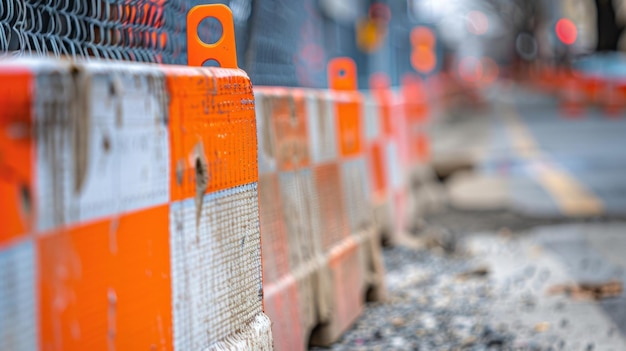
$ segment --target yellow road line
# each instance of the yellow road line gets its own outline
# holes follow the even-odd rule
[[[602,214],[604,209],[602,201],[573,176],[564,169],[553,163],[545,161],[546,157],[540,150],[528,129],[514,109],[508,106],[502,115],[514,149],[517,155],[526,160],[531,161],[532,169],[537,180],[552,197],[564,215],[574,217],[597,215]]]

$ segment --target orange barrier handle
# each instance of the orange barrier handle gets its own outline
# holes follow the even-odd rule
[[[351,58],[341,57],[330,60],[328,67],[328,80],[330,89],[336,90],[351,91],[357,90],[357,70],[355,62]]]
[[[204,63],[210,60],[214,60],[218,62],[221,68],[238,68],[235,43],[234,24],[231,10],[226,6],[219,3],[214,5],[202,5],[193,7],[189,12],[187,16],[187,29],[188,63],[189,66],[203,66]],[[213,17],[221,23],[222,27],[222,37],[213,44],[204,43],[198,36],[197,30],[202,20],[209,17]]]

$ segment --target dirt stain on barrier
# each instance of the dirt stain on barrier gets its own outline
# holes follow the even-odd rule
[[[209,179],[207,160],[204,151],[204,147],[201,140],[196,146],[194,150],[195,168],[195,182],[196,192],[195,196],[196,216],[196,227],[199,227],[202,212],[203,202],[203,198],[206,191],[208,187]]]

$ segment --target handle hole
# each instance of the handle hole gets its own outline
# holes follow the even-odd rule
[[[221,65],[217,60],[213,59],[208,59],[202,63],[202,66],[205,67],[221,67]]]
[[[223,36],[223,27],[221,22],[217,18],[209,16],[203,19],[198,25],[197,29],[197,33],[199,40],[208,45],[212,45],[217,43]]]
[[[343,78],[347,75],[347,71],[344,69],[340,69],[338,72],[338,76],[342,78]]]

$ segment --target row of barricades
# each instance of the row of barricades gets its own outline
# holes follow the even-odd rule
[[[356,67],[350,59],[336,59],[329,65],[329,82],[332,90],[310,90],[294,88],[255,87],[255,93],[259,150],[259,178],[265,311],[273,322],[273,333],[276,350],[303,350],[309,345],[327,345],[336,340],[359,316],[367,299],[378,301],[385,297],[384,272],[381,255],[381,240],[396,243],[409,224],[410,216],[407,210],[411,167],[423,164],[428,156],[428,141],[424,123],[427,113],[425,95],[417,78],[408,77],[400,94],[393,93],[383,78],[373,80],[372,91],[364,94],[356,91]]]
[[[331,91],[260,87],[253,90],[244,71],[230,69],[171,67],[130,64],[77,63],[46,60],[5,61],[0,67],[0,202],[0,349],[20,350],[125,349],[271,348],[270,320],[262,313],[262,301],[272,324],[276,350],[305,349],[309,342],[323,346],[335,341],[359,316],[367,299],[381,301],[385,293],[380,237],[392,243],[407,225],[410,167],[426,160],[428,144],[423,123],[426,112],[418,82],[407,80],[403,94],[394,94],[385,86],[376,86],[368,95],[339,85]],[[356,74],[352,61],[336,61],[350,78]],[[261,280],[261,258],[263,262],[263,286]]]
[[[356,91],[356,67],[350,59],[334,59],[329,68],[330,90],[260,87],[253,89],[245,72],[235,68],[233,22],[224,6],[209,14],[219,18],[230,39],[220,48],[232,56],[218,68],[206,68],[30,59],[3,61],[0,69],[0,350],[76,350],[111,349],[189,350],[254,349],[302,350],[310,344],[327,345],[337,340],[362,312],[366,299],[378,301],[385,297],[384,270],[381,254],[381,240],[396,243],[412,220],[410,181],[428,158],[428,140],[425,128],[426,98],[418,78],[406,77],[402,91],[392,92],[384,78],[373,79],[370,93]],[[197,52],[190,49],[190,62],[202,65],[202,45],[196,45]],[[201,20],[207,13],[191,12],[192,25]]]
[[[602,79],[597,77],[581,76],[570,76],[564,80],[559,96],[561,101],[561,106],[562,110],[566,116],[574,117],[583,114],[586,109],[590,106],[599,106],[606,115],[615,117],[620,115],[626,111],[626,82],[610,79]]]
[[[605,78],[567,70],[557,70],[546,67],[542,67],[533,73],[531,81],[533,85],[544,91],[555,94],[558,98],[562,113],[567,117],[579,117],[590,107],[598,107],[608,116],[616,117],[626,112],[626,81],[621,80],[610,77]]]

